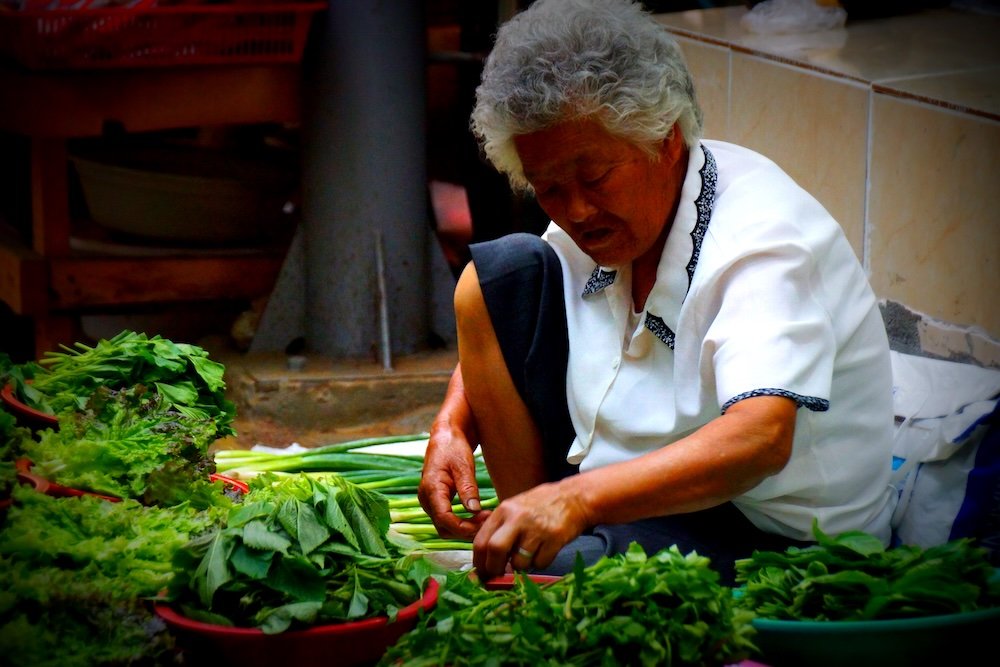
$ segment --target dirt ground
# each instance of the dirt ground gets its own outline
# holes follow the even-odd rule
[[[224,438],[214,446],[218,449],[248,449],[259,444],[278,448],[295,443],[308,447],[379,436],[427,433],[437,412],[457,356],[453,351],[416,354],[395,359],[395,370],[387,375],[378,367],[364,361],[350,360],[310,359],[305,371],[289,371],[284,355],[245,355],[216,350],[212,356],[226,365],[227,395],[236,404],[235,437]]]

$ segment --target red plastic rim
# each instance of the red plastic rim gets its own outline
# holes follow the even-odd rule
[[[247,483],[218,473],[212,473],[209,478],[211,482],[221,481],[226,485],[232,488],[240,491],[245,494],[249,492],[249,487]]]
[[[36,491],[51,496],[64,497],[94,496],[112,502],[121,502],[120,498],[63,486],[36,474],[31,472],[32,462],[25,458],[20,458],[15,463],[18,480],[22,483],[33,486]]]
[[[58,418],[53,415],[35,409],[22,402],[15,394],[13,385],[7,383],[0,392],[0,398],[15,415],[19,415],[28,419],[34,423],[52,426],[58,426]]]
[[[299,630],[293,630],[274,635],[267,635],[258,628],[234,627],[212,624],[194,620],[182,615],[165,603],[158,603],[153,605],[155,613],[173,628],[211,637],[224,638],[262,638],[270,636],[279,637],[289,640],[296,640],[343,635],[352,635],[363,632],[375,630],[389,625],[389,617],[381,616],[357,621],[320,625]],[[426,589],[420,599],[399,610],[395,623],[405,622],[416,618],[421,610],[428,611],[437,603],[439,584],[435,579],[429,579]]]
[[[65,497],[94,496],[112,502],[120,502],[121,498],[69,487],[63,486],[41,476],[31,472],[32,462],[26,458],[20,458],[15,463],[17,475],[19,482],[33,486],[36,491],[52,496]],[[210,481],[221,481],[226,485],[243,493],[249,493],[249,486],[244,482],[216,473],[209,476]]]
[[[511,589],[514,585],[516,578],[524,576],[523,574],[512,574],[503,575],[489,580],[485,582],[484,587],[488,590],[504,590]],[[561,579],[561,576],[538,574],[528,574],[527,577],[537,584],[542,585],[552,583]]]

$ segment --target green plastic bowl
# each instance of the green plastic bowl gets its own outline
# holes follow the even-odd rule
[[[761,650],[761,660],[772,667],[876,667],[933,665],[937,667],[972,663],[962,662],[970,656],[997,656],[1000,607],[969,612],[905,619],[862,621],[795,621],[756,619],[752,622],[757,631],[755,641]]]

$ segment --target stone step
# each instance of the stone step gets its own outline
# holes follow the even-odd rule
[[[457,359],[455,351],[445,350],[403,356],[393,359],[391,371],[370,360],[336,360],[320,357],[291,358],[279,353],[257,353],[237,355],[212,355],[226,366],[227,394],[236,405],[237,417],[235,425],[238,435],[228,446],[245,448],[258,444],[281,446],[296,442],[304,446],[314,446],[356,438],[426,432],[442,400]]]

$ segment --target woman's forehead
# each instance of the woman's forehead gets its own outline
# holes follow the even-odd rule
[[[529,181],[546,180],[556,180],[567,177],[583,169],[594,169],[606,165],[610,165],[632,158],[641,151],[630,143],[609,133],[596,121],[580,120],[566,122],[531,133],[515,136],[514,143],[523,166],[525,176]]]

